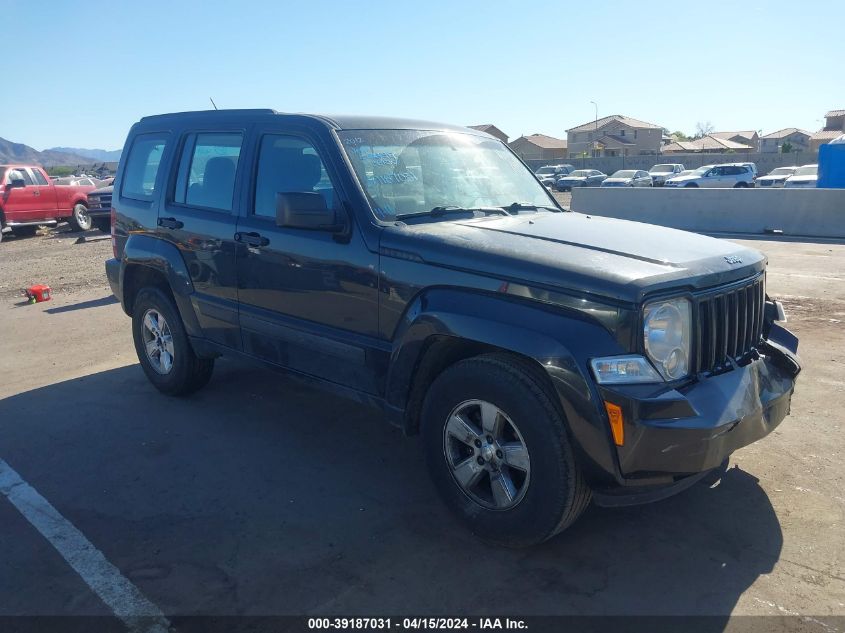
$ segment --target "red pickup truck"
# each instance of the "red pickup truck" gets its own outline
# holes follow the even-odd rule
[[[52,183],[45,171],[40,166],[26,165],[0,165],[0,240],[7,227],[16,236],[34,235],[38,225],[54,225],[65,218],[75,230],[86,230],[91,228],[92,222],[87,209],[87,193],[96,187],[92,185],[57,185]]]

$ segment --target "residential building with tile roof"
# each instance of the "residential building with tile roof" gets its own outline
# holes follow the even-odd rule
[[[825,115],[826,123],[823,129],[811,135],[810,140],[810,147],[811,151],[817,151],[822,144],[828,143],[842,134],[845,130],[845,110],[841,109],[828,111]]]
[[[567,156],[567,141],[565,140],[542,134],[536,133],[529,135],[520,137],[509,143],[509,145],[514,152],[524,160],[564,160]]]
[[[467,126],[473,129],[487,133],[501,140],[505,143],[508,143],[508,138],[507,134],[503,132],[500,128],[492,124],[483,124],[479,125],[475,125]]]
[[[716,137],[712,135],[708,135],[698,139],[684,142],[678,141],[667,145],[662,148],[663,154],[684,153],[725,153],[729,152],[744,153],[754,152],[758,148],[745,144],[726,139]]]
[[[621,156],[651,154],[658,154],[663,143],[664,128],[660,126],[622,115],[611,115],[567,129],[568,152],[570,157],[593,156]]]
[[[784,147],[794,152],[803,152],[808,150],[810,141],[811,133],[801,129],[793,127],[789,127],[760,136],[759,151],[762,153],[781,153]]]
[[[745,145],[751,146],[756,150],[759,144],[759,135],[757,131],[751,130],[746,130],[744,131],[734,131],[712,132],[708,136],[723,140],[727,140]]]

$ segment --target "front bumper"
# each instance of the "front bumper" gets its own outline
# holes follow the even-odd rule
[[[778,324],[772,324],[767,342],[761,347],[757,358],[718,375],[704,376],[676,389],[651,385],[601,386],[598,391],[603,400],[620,406],[623,410],[625,438],[624,445],[615,447],[619,470],[618,484],[597,492],[601,498],[627,497],[634,504],[639,494],[644,502],[664,497],[659,492],[662,488],[671,494],[687,486],[689,479],[697,479],[704,473],[720,467],[733,452],[764,437],[777,427],[789,413],[791,399],[800,367],[796,354],[798,340]]]

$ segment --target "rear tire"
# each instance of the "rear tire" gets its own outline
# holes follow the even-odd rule
[[[88,213],[86,205],[82,203],[79,203],[74,206],[72,215],[67,219],[73,231],[86,231],[91,229],[92,223],[92,219]]]
[[[35,236],[38,228],[37,226],[24,226],[12,228],[12,233],[17,237],[30,237]]]
[[[563,418],[546,389],[520,361],[504,355],[486,355],[461,361],[447,369],[433,382],[426,395],[422,410],[421,431],[429,472],[443,500],[477,536],[489,542],[510,547],[525,547],[547,540],[573,523],[589,504],[591,493],[575,460]],[[471,423],[470,429],[481,434],[456,437],[454,420],[457,416]],[[505,430],[490,434],[489,419]],[[497,482],[503,489],[512,491],[504,496],[495,488]],[[467,469],[473,475],[466,480]]]
[[[698,188],[698,185],[694,183],[689,183],[685,185],[685,188]]]
[[[740,181],[734,185],[734,188],[747,188],[748,186],[748,184],[744,182]]]
[[[177,309],[172,299],[159,288],[149,287],[139,291],[134,303],[132,322],[133,337],[137,355],[146,376],[157,389],[166,395],[179,396],[194,392],[207,384],[213,372],[214,360],[198,358],[194,352]]]

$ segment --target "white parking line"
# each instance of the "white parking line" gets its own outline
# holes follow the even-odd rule
[[[10,465],[0,457],[0,490],[19,511],[50,543],[91,589],[127,626],[132,633],[164,633],[170,630],[170,623],[158,607],[153,604],[74,526],[31,486],[25,482]]]

